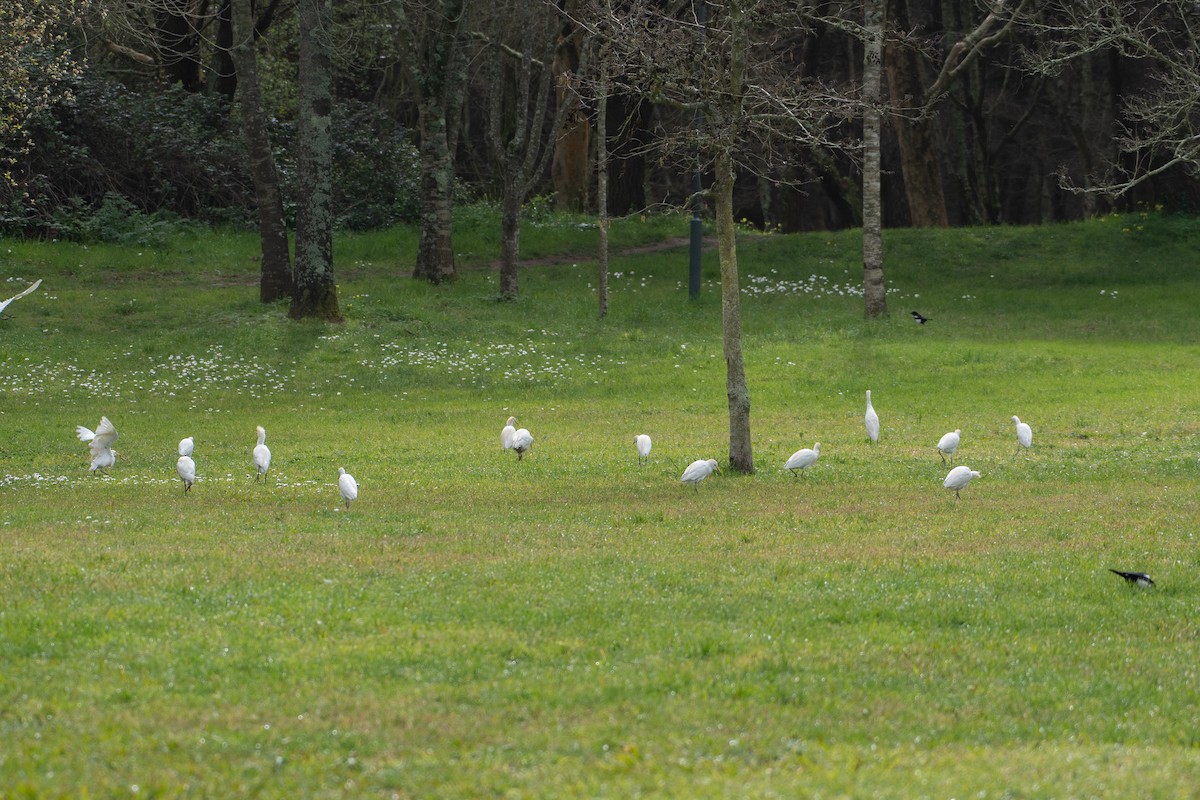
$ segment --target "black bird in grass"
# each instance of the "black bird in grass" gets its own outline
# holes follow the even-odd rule
[[[912,311],[911,314],[916,323],[920,325],[924,325],[929,319],[917,311]]]
[[[1148,574],[1137,572],[1127,572],[1114,569],[1108,570],[1120,576],[1129,583],[1145,588],[1151,587],[1155,585],[1153,581]]]

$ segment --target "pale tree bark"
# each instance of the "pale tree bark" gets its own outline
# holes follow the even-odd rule
[[[434,0],[430,2],[394,0],[393,5],[402,39],[403,65],[407,81],[416,95],[418,114],[420,169],[420,235],[413,276],[437,284],[453,280],[457,274],[452,235],[454,181],[456,173],[454,154],[456,149],[466,81],[466,60],[464,52],[465,25],[469,11],[466,0]]]
[[[599,74],[596,99],[597,103],[597,212],[599,239],[598,294],[598,314],[600,319],[604,319],[608,312],[609,299],[608,294],[608,269],[609,247],[608,235],[609,223],[608,200],[609,162],[607,126],[608,84],[608,66],[603,52],[599,60]]]
[[[295,279],[295,292],[289,313],[292,318],[316,318],[340,322],[341,316],[333,265],[332,239],[333,219],[331,174],[332,152],[330,117],[332,98],[329,36],[332,13],[332,0],[299,0],[299,51],[297,180],[299,200],[297,207]]]
[[[887,313],[883,266],[880,135],[882,120],[881,108],[883,0],[865,0],[864,5],[863,130],[863,234],[864,296],[865,313],[869,317],[880,317]]]
[[[232,0],[233,42],[231,56],[238,75],[238,96],[243,122],[243,131],[250,160],[250,170],[254,182],[261,250],[260,299],[265,304],[291,296],[294,288],[288,237],[283,214],[282,191],[268,133],[267,118],[263,105],[258,73],[251,0]]]

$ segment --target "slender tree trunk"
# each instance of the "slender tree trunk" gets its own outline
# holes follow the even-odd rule
[[[515,300],[519,295],[518,278],[522,194],[511,187],[512,183],[508,184],[502,198],[502,227],[500,285],[500,299],[505,300]]]
[[[746,473],[754,472],[750,425],[750,396],[746,380],[741,342],[740,291],[736,251],[736,235],[733,213],[734,170],[731,153],[725,151],[717,157],[714,164],[715,178],[713,187],[714,205],[722,288],[723,341],[727,372],[726,380],[730,433],[729,468]]]
[[[215,21],[216,31],[213,52],[207,78],[209,92],[218,94],[231,102],[234,98],[237,85],[237,73],[232,57],[233,28],[232,23],[232,0],[220,0]]]
[[[294,291],[288,237],[283,215],[282,195],[267,129],[267,120],[262,102],[254,40],[250,0],[235,0],[232,9],[234,37],[231,56],[239,76],[238,93],[255,192],[261,248],[260,300],[265,303],[291,296]]]
[[[884,281],[881,212],[881,112],[880,107],[882,75],[882,0],[866,0],[864,6],[866,39],[864,53],[863,88],[863,245],[865,314],[870,317],[881,317],[887,312]]]
[[[299,64],[297,181],[300,200],[297,209],[295,292],[289,314],[294,318],[316,318],[337,321],[341,319],[332,259],[333,218],[331,177],[332,145],[330,131],[330,116],[332,101],[329,39],[333,0],[299,0]]]
[[[185,0],[165,0],[155,9],[157,45],[162,55],[163,66],[171,83],[180,83],[188,92],[198,92],[205,86],[201,77],[202,67],[199,56],[199,35],[190,18],[191,14],[190,3]]]
[[[607,115],[608,83],[607,64],[602,55],[599,69],[597,107],[597,134],[598,138],[597,161],[597,191],[599,246],[599,273],[598,278],[599,318],[604,320],[608,311],[608,259],[609,253],[608,230],[609,225],[608,206],[608,183],[609,177],[608,164]]]
[[[437,284],[456,278],[456,266],[452,241],[454,162],[448,146],[445,108],[439,99],[421,103],[420,112],[421,208],[419,245],[413,276]]]
[[[555,140],[551,168],[555,208],[562,211],[584,212],[588,206],[591,170],[590,148],[591,126],[587,113],[577,106],[565,120]],[[568,19],[579,14],[580,0],[566,0],[560,3],[567,16],[559,35],[554,60],[554,75],[578,76],[583,45],[583,30]],[[558,105],[575,104],[572,96],[577,90],[574,80],[561,80],[555,88]]]

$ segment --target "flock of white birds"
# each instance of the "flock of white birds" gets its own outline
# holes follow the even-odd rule
[[[501,432],[500,438],[503,450],[516,450],[519,461],[532,446],[533,436],[524,428],[516,429],[516,418],[510,416]],[[689,484],[698,492],[698,484],[715,472],[721,472],[716,459],[699,459],[690,463],[679,478],[682,483]],[[789,457],[783,468],[797,476],[816,463],[820,456],[821,443],[817,441],[812,448],[799,449]],[[943,486],[955,492],[956,499],[961,499],[960,493],[973,479],[981,477],[981,473],[966,466],[960,465],[952,468],[945,478]],[[871,391],[866,389],[865,430],[872,443],[878,443],[880,432],[880,419],[872,404]],[[945,464],[947,455],[953,459],[961,440],[961,428],[943,435],[935,447]],[[1013,415],[1019,448],[1032,448],[1032,428]],[[638,434],[634,440],[640,467],[651,453],[652,441],[648,434]]]

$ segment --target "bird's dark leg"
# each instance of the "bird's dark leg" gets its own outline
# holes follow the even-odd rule
[[[939,450],[939,454],[942,460],[943,464],[947,463],[946,462],[945,456],[943,452]]]

